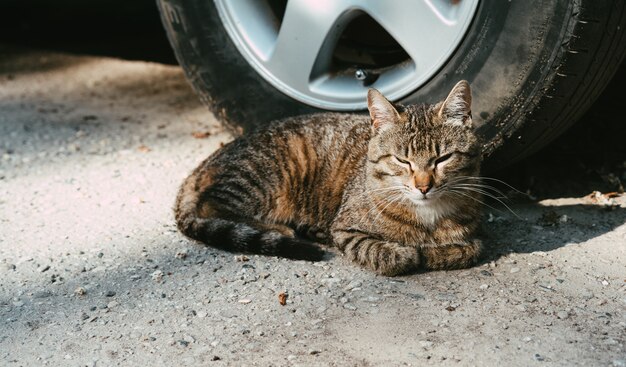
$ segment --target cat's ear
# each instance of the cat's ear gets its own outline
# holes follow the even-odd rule
[[[401,119],[398,112],[391,102],[386,99],[382,93],[377,90],[372,88],[373,89],[369,89],[367,99],[368,103],[368,107],[374,130],[377,131],[382,128],[389,126],[396,123]]]
[[[460,80],[453,88],[447,97],[443,102],[438,112],[438,116],[447,123],[459,126],[472,127],[471,108],[471,90],[468,82],[464,80]]]

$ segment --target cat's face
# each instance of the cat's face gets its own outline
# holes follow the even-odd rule
[[[371,90],[367,97],[374,131],[368,150],[368,185],[379,193],[388,193],[390,199],[401,200],[407,199],[417,205],[433,205],[445,198],[452,198],[464,195],[461,190],[455,189],[458,183],[479,174],[481,158],[479,145],[472,126],[470,109],[471,97],[469,86],[464,80],[455,86],[446,100],[434,105],[416,105],[403,108],[396,108],[377,91]]]

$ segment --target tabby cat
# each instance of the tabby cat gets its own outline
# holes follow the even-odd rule
[[[185,235],[215,247],[232,251],[282,256],[297,259],[320,260],[325,253],[318,243],[336,246],[348,258],[383,275],[392,276],[424,269],[446,269],[466,267],[476,262],[482,244],[475,236],[480,219],[480,190],[471,190],[480,169],[481,157],[479,143],[472,127],[470,86],[466,81],[459,81],[445,100],[434,105],[394,105],[375,89],[370,89],[367,99],[370,116],[328,113],[289,118],[272,124],[266,129],[243,136],[226,145],[203,162],[183,183],[176,200],[175,215],[178,227]]]

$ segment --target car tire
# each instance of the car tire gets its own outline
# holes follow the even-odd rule
[[[502,167],[537,151],[561,133],[585,112],[610,81],[626,53],[626,2],[619,0],[537,0],[517,1],[481,0],[467,33],[451,57],[427,82],[397,102],[406,103],[435,102],[443,98],[459,79],[470,81],[474,97],[473,116],[478,131],[484,142],[484,153],[488,157],[487,166],[493,168]],[[197,93],[214,114],[228,126],[239,132],[256,129],[275,119],[296,115],[324,111],[288,97],[261,77],[244,58],[223,26],[214,0],[157,0],[163,23],[178,60]]]

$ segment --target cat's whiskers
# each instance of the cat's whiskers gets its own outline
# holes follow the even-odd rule
[[[356,197],[361,197],[366,195],[375,194],[375,193],[379,194],[387,192],[391,192],[397,190],[403,190],[405,186],[401,185],[397,185],[395,186],[391,186],[373,189],[368,190],[360,193]]]
[[[481,190],[484,194],[497,199],[507,199],[509,198],[498,190],[491,187],[490,186],[474,184],[459,183],[457,184],[452,185],[452,187],[465,188],[470,188],[478,190]],[[499,194],[499,197],[494,195]]]
[[[386,204],[389,201],[383,200],[378,201],[372,200],[373,204],[372,208],[371,208],[363,215],[359,221],[359,223],[364,223],[364,221],[374,210],[378,210],[379,207]],[[396,194],[390,197],[394,198],[399,195],[404,195],[404,193],[402,190],[396,189],[399,192],[395,193]]]
[[[505,213],[503,211],[492,206],[477,198],[465,193],[457,191],[453,189],[448,189],[447,192],[454,194],[463,196],[473,200],[494,210],[501,213]]]
[[[470,187],[466,187],[459,185],[453,185],[448,188],[451,191],[455,189],[465,191],[475,192],[491,198],[497,201],[501,204],[518,219],[522,218],[514,211],[503,201],[499,198],[492,194],[484,190],[476,188]],[[483,201],[481,201],[484,205],[488,206],[493,209],[497,210]],[[467,195],[468,197],[472,197],[471,195]]]
[[[372,225],[378,222],[378,220],[383,212],[392,204],[396,204],[406,198],[406,195],[402,192],[393,197],[393,199],[390,199],[386,206],[382,208],[374,219],[371,224]]]
[[[402,185],[395,185],[397,186],[392,186],[368,190],[357,195],[356,198],[363,201],[374,202],[373,207],[367,212],[362,216],[359,222],[363,223],[364,219],[369,216],[373,210],[377,210],[377,207],[383,205],[388,201],[382,201],[376,202],[371,199],[372,194],[392,194],[396,191],[401,194],[404,194],[406,188]]]
[[[482,179],[495,181],[503,184],[520,194],[522,192],[500,180],[494,178],[478,176],[459,176],[453,178],[442,186],[444,187],[476,192],[491,198],[497,201],[505,207],[505,208],[519,219],[522,219],[504,202],[500,199],[508,199],[508,197],[500,190],[490,185],[483,183]]]
[[[442,186],[451,185],[460,185],[479,188],[492,191],[496,194],[500,195],[500,198],[508,199],[508,197],[503,192],[496,188],[490,185],[480,182],[467,182],[466,180],[456,179],[452,179]]]
[[[404,194],[403,192],[399,191],[384,200],[380,200],[378,201],[372,200],[373,204],[372,208],[369,209],[369,210],[362,219],[362,220],[366,218],[364,217],[369,217],[372,211],[377,210],[382,206],[386,204],[391,200],[394,199],[399,196]]]
[[[519,194],[523,195],[527,197],[530,197],[530,195],[521,191],[507,183],[501,180],[495,178],[484,176],[457,176],[459,177],[455,177],[455,179],[476,180],[487,180],[500,183],[501,184],[507,187],[513,191]]]

